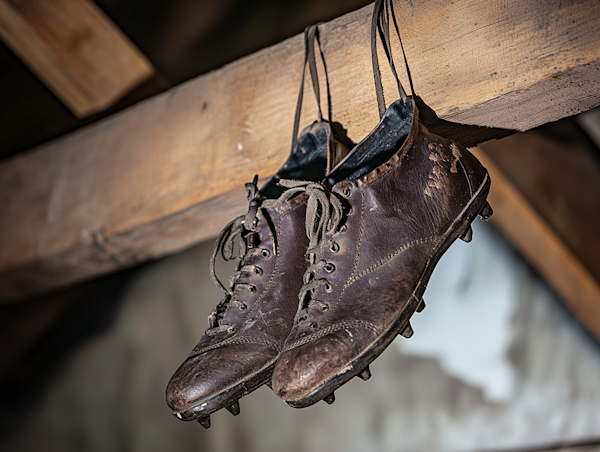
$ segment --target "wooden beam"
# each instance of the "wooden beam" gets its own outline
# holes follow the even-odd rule
[[[490,173],[492,185],[488,199],[494,210],[493,221],[539,272],[593,335],[600,339],[600,238],[597,233],[600,228],[600,170],[597,164],[581,153],[572,152],[533,133],[529,132],[479,146],[473,151]]]
[[[0,298],[21,298],[176,251],[215,235],[233,216],[244,212],[243,184],[258,173],[265,178],[274,173],[287,157],[303,57],[303,38],[297,36],[189,82],[101,122],[0,164]],[[526,129],[600,105],[600,5],[594,0],[587,0],[576,3],[506,1],[500,6],[473,0],[396,2],[396,10],[416,93],[440,118],[505,129]],[[371,66],[369,29],[371,5],[321,26],[321,42],[327,65],[333,120],[341,122],[355,142],[365,136],[378,122]],[[313,99],[305,95],[304,126],[317,117]],[[384,69],[384,88],[389,102],[395,99],[391,74]],[[476,142],[497,136],[498,130],[480,129]],[[403,61],[397,40],[393,41],[395,60]]]
[[[144,56],[95,4],[87,0],[0,0],[0,37],[76,116],[83,117],[106,109],[137,85],[151,76],[154,72],[152,65]]]

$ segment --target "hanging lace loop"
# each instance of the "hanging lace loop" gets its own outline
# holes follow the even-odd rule
[[[229,290],[224,286],[216,274],[215,263],[217,254],[221,254],[222,258],[226,261],[230,261],[234,259],[234,250],[236,238],[239,242],[239,252],[237,257],[241,261],[246,255],[248,248],[244,239],[248,232],[256,232],[258,221],[257,213],[261,205],[261,197],[257,186],[258,178],[257,174],[251,182],[245,184],[249,205],[248,214],[236,218],[226,225],[219,235],[214,246],[210,261],[210,273],[213,283],[227,294],[232,295],[232,283]]]
[[[319,52],[324,68],[325,66],[325,60],[320,45],[318,28],[320,24],[307,26],[304,32],[304,44],[305,48],[304,61],[300,86],[297,102],[292,135],[292,152],[294,151],[297,142],[304,91],[304,86],[306,67],[308,64],[313,89],[318,111],[318,121],[323,121],[323,116],[321,106],[320,88],[316,63],[315,42],[319,45]],[[327,88],[327,99],[329,105],[329,87]],[[329,113],[332,106],[328,105]],[[325,76],[327,79],[327,74],[325,70]]]
[[[371,48],[373,72],[379,113],[381,119],[386,110],[386,108],[377,51],[377,35],[380,38],[384,52],[397,85],[400,98],[405,103],[407,99],[407,95],[398,76],[394,62],[392,53],[389,28],[390,28],[390,16],[391,16],[400,44],[408,74],[411,90],[411,94],[414,96],[412,81],[405,54],[393,6],[391,0],[376,0],[373,7],[373,13],[371,27]]]
[[[334,193],[328,191],[321,183],[282,179],[278,184],[288,189],[282,196],[286,196],[288,200],[299,193],[304,192],[308,195],[305,225],[307,237],[309,238],[309,246],[308,253],[312,252],[319,244],[321,238],[325,232],[331,232],[337,230],[340,224],[343,214],[343,206],[341,202]]]

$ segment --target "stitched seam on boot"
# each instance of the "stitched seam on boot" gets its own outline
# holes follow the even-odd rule
[[[380,335],[380,329],[372,323],[361,320],[349,320],[328,326],[317,332],[303,338],[284,348],[284,352],[300,346],[321,338],[327,335],[345,328],[360,327],[368,329],[372,331],[377,335]]]
[[[430,242],[434,242],[438,239],[433,236],[428,237],[414,240],[408,243],[393,253],[387,255],[368,268],[364,270],[359,274],[355,276],[350,277],[346,283],[344,288],[352,284],[361,278],[371,273],[384,264],[394,258],[416,245],[422,244]]]
[[[353,278],[353,274],[355,273],[358,263],[360,255],[360,251],[363,239],[364,228],[365,196],[361,188],[357,187],[360,193],[361,197],[361,214],[360,225],[359,238],[356,249],[357,250],[353,268],[350,274],[349,278]],[[340,294],[335,303],[339,303],[343,296],[347,286],[347,284],[345,284]]]
[[[217,344],[210,346],[204,348],[199,351],[194,353],[188,357],[188,359],[193,357],[198,356],[209,351],[230,345],[243,344],[255,344],[264,345],[274,350],[279,354],[281,350],[277,344],[272,342],[267,339],[244,337],[238,337],[225,340]]]
[[[468,183],[470,193],[470,197],[473,197],[473,191],[471,182],[464,166],[464,165],[461,160],[457,161],[459,162],[462,168],[466,179]]]

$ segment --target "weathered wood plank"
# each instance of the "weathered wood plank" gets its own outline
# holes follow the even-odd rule
[[[0,37],[56,95],[77,117],[84,117],[107,108],[129,91],[154,73],[152,65],[146,58],[129,40],[93,3],[87,0],[0,0]]]
[[[544,218],[536,207],[523,193],[511,179],[493,159],[489,157],[485,144],[475,149],[474,153],[488,170],[493,182],[488,199],[494,210],[493,221],[526,257],[570,308],[591,333],[600,339],[600,284],[590,269],[582,261],[566,240],[561,237],[559,227],[558,232],[551,225],[552,220],[558,225],[560,220]],[[576,245],[588,260],[593,259],[590,263],[597,269],[598,256],[591,256],[585,251],[586,243],[578,243],[576,238],[570,237],[571,243]],[[571,232],[587,232],[580,224],[578,227],[567,227]],[[524,186],[524,190],[534,197],[540,193]],[[535,200],[540,204],[544,202],[544,196],[538,196]],[[594,239],[589,245],[593,247],[598,243]],[[492,149],[488,152],[497,155],[497,149]],[[520,139],[521,145],[529,139]],[[513,175],[519,181],[518,175],[513,171]],[[542,210],[549,210],[542,205]]]
[[[0,164],[0,298],[16,299],[182,249],[216,233],[237,212],[243,212],[243,194],[228,208],[215,208],[222,196],[227,198],[257,173],[265,178],[276,171],[288,153],[303,51],[300,35],[182,85],[111,118]],[[443,119],[506,129],[526,129],[600,104],[600,5],[594,0],[586,0],[573,5],[558,1],[529,3],[511,0],[499,7],[473,0],[396,2],[398,17],[416,93]],[[358,141],[378,123],[371,69],[369,28],[371,5],[321,26],[321,40],[329,75],[332,118],[347,128],[351,138]],[[314,100],[306,95],[302,122],[305,126],[315,118]],[[384,87],[390,101],[395,98],[390,73],[384,70]],[[497,136],[497,131],[483,129],[476,141]],[[396,61],[402,61],[398,43],[394,41]],[[201,220],[211,223],[203,228]]]

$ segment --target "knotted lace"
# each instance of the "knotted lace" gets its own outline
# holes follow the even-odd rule
[[[256,176],[252,182],[245,184],[249,206],[247,214],[236,218],[226,225],[217,238],[210,261],[210,273],[213,283],[224,292],[223,298],[208,317],[209,328],[206,333],[212,334],[229,329],[229,325],[222,324],[228,305],[235,305],[241,308],[246,308],[244,303],[234,298],[234,292],[238,289],[247,290],[251,293],[257,289],[251,284],[239,281],[243,273],[253,273],[259,268],[255,265],[247,264],[249,258],[269,250],[258,247],[258,231],[259,214],[261,207],[275,207],[288,201],[302,190],[286,190],[277,200],[265,199],[260,193],[257,186],[258,176]],[[229,279],[229,286],[227,287],[221,282],[216,273],[215,264],[216,258],[219,253],[225,261],[230,261],[236,258],[234,254],[236,240],[238,243],[238,263],[236,269]],[[270,230],[274,246],[274,254],[277,254],[277,238],[274,230]],[[296,181],[281,181],[285,182],[298,182]],[[281,182],[281,186],[288,187]]]
[[[321,239],[326,232],[333,232],[337,230],[340,224],[343,213],[343,206],[341,202],[334,193],[330,192],[320,183],[294,180],[281,180],[278,184],[288,189],[282,196],[288,199],[302,192],[306,192],[308,196],[306,218],[305,223],[306,233],[309,240],[309,246],[307,251],[307,255],[315,254],[320,244]]]
[[[213,283],[224,291],[224,296],[208,317],[209,329],[207,333],[213,333],[227,329],[229,325],[222,325],[222,320],[228,306],[232,303],[242,306],[244,304],[232,298],[236,288],[251,290],[256,289],[250,284],[242,283],[238,281],[242,273],[255,271],[256,265],[245,265],[248,258],[255,255],[257,251],[261,251],[256,247],[257,237],[250,238],[250,234],[256,234],[259,219],[258,215],[260,207],[266,202],[260,194],[257,186],[258,176],[255,176],[252,182],[245,184],[249,206],[247,214],[236,218],[226,225],[217,238],[210,261],[210,273]],[[236,239],[238,243],[238,264],[236,270],[230,278],[228,288],[220,281],[216,273],[215,264],[216,256],[220,253],[225,262],[235,259],[234,252]]]
[[[343,204],[336,194],[328,190],[320,183],[290,180],[281,180],[280,185],[288,189],[282,196],[292,197],[301,192],[307,193],[308,197],[305,225],[307,237],[309,238],[309,246],[306,253],[309,259],[310,265],[304,275],[304,284],[299,294],[301,305],[299,320],[306,320],[309,303],[317,304],[325,311],[328,307],[326,303],[311,298],[317,287],[324,285],[329,292],[332,287],[328,280],[324,278],[316,279],[315,274],[323,269],[330,272],[336,269],[333,265],[323,260],[317,260],[317,256],[321,255],[320,250],[324,243],[332,242],[324,238],[328,234],[333,234],[339,230],[342,222],[344,210]]]

